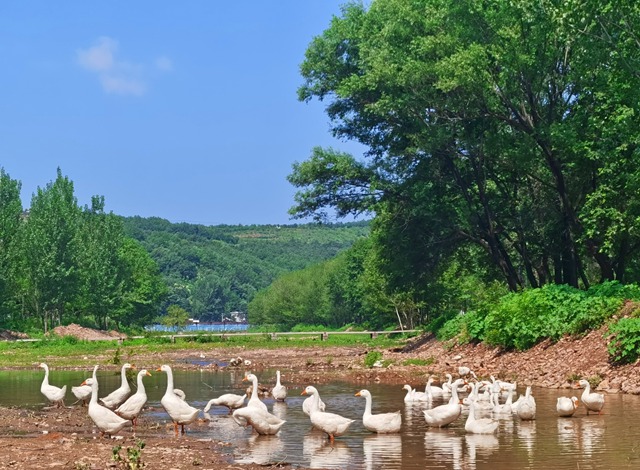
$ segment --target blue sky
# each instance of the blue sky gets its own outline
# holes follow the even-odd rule
[[[11,177],[22,182],[23,205],[28,208],[33,192],[55,179],[57,167],[73,181],[79,205],[89,204],[92,195],[105,195],[106,209],[120,215],[158,216],[176,222],[207,224],[272,224],[297,223],[287,215],[295,190],[286,180],[293,162],[307,159],[314,145],[329,146],[356,154],[363,153],[358,145],[333,139],[322,102],[299,103],[296,92],[302,81],[298,70],[311,39],[329,26],[333,15],[339,15],[344,0],[295,0],[231,2],[208,0],[177,2],[144,0],[99,2],[42,0],[0,3],[0,61],[4,64],[0,80],[0,164]]]

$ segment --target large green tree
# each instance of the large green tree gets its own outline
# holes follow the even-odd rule
[[[624,15],[615,8],[599,8],[597,2],[439,0],[373,0],[367,8],[362,3],[349,3],[326,31],[311,42],[301,69],[305,81],[298,91],[301,100],[325,100],[333,131],[337,137],[358,140],[370,149],[361,161],[330,149],[314,149],[311,159],[295,165],[289,179],[298,189],[293,215],[323,217],[329,207],[340,215],[373,211],[376,215],[373,228],[378,259],[388,293],[413,292],[412,298],[424,298],[424,288],[442,272],[443,263],[467,244],[477,245],[512,290],[554,282],[586,286],[601,279],[625,279],[626,265],[640,247],[640,209],[634,199],[639,179],[640,81],[637,73],[640,8],[630,1],[620,2]]]
[[[24,307],[39,319],[45,332],[55,323],[60,323],[66,307],[78,294],[77,241],[76,235],[80,218],[80,209],[74,194],[73,184],[58,168],[56,180],[37,190],[32,198],[28,217],[21,227],[21,249],[20,264]]]
[[[15,300],[14,293],[17,289],[17,280],[16,265],[19,258],[17,251],[19,230],[23,211],[20,196],[21,183],[13,179],[0,167],[0,319],[10,319],[14,311],[10,304]]]

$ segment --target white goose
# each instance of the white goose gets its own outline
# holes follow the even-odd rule
[[[272,435],[277,433],[286,421],[281,419],[265,410],[261,408],[247,406],[245,407],[234,410],[232,415],[234,420],[240,425],[244,426],[251,425],[256,432],[261,435]]]
[[[485,418],[477,419],[475,416],[476,402],[471,402],[470,406],[469,413],[467,420],[465,424],[465,430],[470,433],[481,434],[490,434],[496,431],[499,424],[498,422],[489,418]]]
[[[100,399],[101,403],[105,406],[110,409],[115,409],[124,402],[131,393],[131,389],[128,382],[126,375],[126,370],[133,367],[130,363],[125,363],[121,369],[121,386],[112,392],[108,395]]]
[[[277,381],[276,379],[276,385],[271,389],[271,394],[275,400],[279,401],[284,401],[287,396],[287,390],[286,386],[282,385],[280,380],[281,376],[280,372],[278,369],[276,372]]]
[[[185,432],[184,426],[195,421],[199,410],[191,406],[185,401],[180,398],[174,391],[174,383],[172,371],[170,366],[165,364],[156,370],[167,373],[167,389],[160,402],[171,418],[174,424],[175,435],[178,436],[178,425],[181,425],[181,433],[184,434]]]
[[[516,408],[516,413],[520,419],[525,420],[531,420],[535,419],[536,411],[536,403],[534,398],[531,393],[531,386],[527,386],[524,398],[520,400]]]
[[[599,415],[604,407],[605,399],[604,394],[592,392],[590,390],[590,383],[586,380],[583,379],[579,381],[579,388],[584,388],[584,391],[581,397],[581,401],[585,406],[588,415],[590,411],[598,412]]]
[[[579,403],[578,398],[574,396],[570,397],[563,397],[557,397],[557,403],[556,408],[558,416],[563,417],[570,417],[574,414]]]
[[[313,426],[321,430],[327,434],[331,442],[333,442],[336,436],[340,436],[346,432],[354,420],[332,413],[322,412],[319,408],[319,395],[317,389],[312,386],[308,386],[303,390],[302,395],[310,395],[314,398],[311,409],[310,415],[310,419]]]
[[[137,391],[115,410],[115,413],[124,418],[130,420],[135,428],[137,421],[137,417],[146,403],[147,401],[147,396],[143,381],[143,377],[152,375],[145,369],[141,369],[137,375]]]
[[[312,409],[314,405],[314,396],[310,396],[304,400],[302,404],[302,407],[303,411],[306,415],[310,416]],[[326,405],[322,400],[318,393],[318,404],[320,411],[324,412],[326,409]]]
[[[423,392],[417,391],[407,384],[406,383],[403,387],[404,390],[407,390],[407,394],[406,394],[404,399],[405,403],[409,403],[426,402],[430,401],[428,395]]]
[[[258,380],[255,375],[250,373],[246,375],[243,379],[243,381],[252,381],[252,387],[251,396],[247,404],[247,407],[257,407],[263,409],[264,411],[268,411],[266,404],[259,399],[258,392]]]
[[[88,408],[88,414],[100,431],[102,436],[107,435],[109,436],[120,431],[126,426],[130,424],[130,421],[117,415],[111,410],[103,406],[98,403],[98,381],[94,378],[88,378],[81,385],[89,385],[92,389],[92,393]]]
[[[509,393],[506,400],[504,404],[499,404],[499,394],[492,394],[493,407],[492,411],[496,414],[509,414],[509,415],[513,414],[512,405],[512,395],[513,394]]]
[[[40,390],[43,395],[53,404],[54,404],[58,407],[63,406],[64,408],[64,398],[66,391],[67,386],[65,385],[61,388],[49,384],[49,369],[46,363],[40,363],[39,366],[45,370],[45,374]]]
[[[452,383],[452,396],[448,404],[442,405],[423,411],[427,425],[434,427],[441,427],[446,426],[456,420],[460,416],[462,409],[458,395],[458,388],[460,384],[464,383],[464,379],[458,379]]]
[[[354,395],[365,397],[366,403],[362,421],[364,427],[370,431],[378,433],[395,433],[400,431],[402,421],[400,411],[389,413],[372,414],[372,398],[370,393],[368,390],[364,389]]]
[[[443,394],[447,396],[451,395],[452,379],[452,375],[446,372],[445,376],[447,377],[447,381],[442,383]]]
[[[432,385],[434,381],[433,377],[429,377],[425,388],[425,392],[429,397],[434,398],[439,398],[443,397],[444,393],[443,388],[441,387],[436,386]]]
[[[205,407],[203,411],[207,414],[212,406],[224,406],[228,408],[230,414],[236,409],[243,407],[247,394],[242,395],[227,393],[228,394],[223,394],[216,398],[209,400]]]
[[[79,386],[72,386],[71,390],[74,395],[77,399],[76,403],[81,402],[84,407],[88,402],[91,397],[92,391],[92,387],[89,385],[81,385]],[[95,374],[98,367],[97,364],[94,368],[93,378],[95,378]]]

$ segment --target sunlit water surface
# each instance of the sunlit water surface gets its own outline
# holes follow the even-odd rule
[[[463,410],[463,417],[445,429],[427,428],[422,412],[426,405],[406,406],[403,401],[404,393],[401,386],[370,383],[359,387],[349,383],[335,382],[317,387],[328,410],[357,420],[348,432],[330,445],[325,435],[311,427],[309,419],[301,410],[303,398],[300,387],[290,387],[286,403],[276,403],[271,399],[265,400],[270,410],[287,422],[276,436],[259,436],[237,425],[227,414],[226,408],[214,407],[207,416],[210,425],[194,427],[188,431],[191,437],[230,442],[230,451],[237,463],[252,462],[263,464],[287,462],[293,465],[315,468],[366,469],[479,469],[503,470],[510,469],[603,469],[640,468],[640,396],[607,395],[604,414],[587,416],[584,407],[579,407],[573,418],[557,418],[555,410],[557,396],[578,394],[582,391],[534,389],[537,406],[536,421],[524,422],[513,416],[499,417],[500,425],[495,435],[475,435],[466,433],[464,427],[467,411]],[[185,391],[189,404],[203,409],[208,400],[223,393],[243,393],[247,383],[242,381],[245,372],[213,371],[175,371],[175,386]],[[39,391],[43,370],[28,371],[0,371],[0,406],[44,407],[44,400]],[[362,427],[361,418],[365,403],[363,398],[353,396],[361,388],[366,388],[373,394],[373,413],[401,410],[403,417],[402,430],[397,435],[373,435]],[[166,386],[166,374],[154,371],[145,381],[151,410],[144,411],[144,422],[168,422],[168,417],[159,403]],[[68,384],[66,403],[72,403],[71,386],[79,384],[90,372],[51,370],[50,382],[55,385]],[[102,397],[120,385],[119,374],[99,370],[98,375]],[[275,371],[257,373],[261,384],[271,385],[275,384]],[[421,381],[416,380],[413,387],[422,388]]]

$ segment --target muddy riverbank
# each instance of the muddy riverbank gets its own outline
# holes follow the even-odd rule
[[[417,338],[391,348],[380,348],[382,367],[365,367],[365,357],[374,349],[364,345],[343,346],[329,348],[316,346],[271,348],[223,347],[208,343],[160,352],[156,351],[145,353],[144,348],[136,350],[135,361],[138,367],[156,367],[163,363],[171,364],[175,369],[202,369],[213,368],[255,372],[259,377],[261,371],[279,369],[283,372],[286,384],[296,388],[306,384],[316,384],[338,379],[354,383],[408,383],[415,387],[422,387],[430,374],[443,381],[445,373],[457,374],[458,367],[465,366],[473,370],[480,379],[493,375],[504,380],[517,381],[521,389],[528,385],[551,388],[571,388],[577,378],[586,378],[598,383],[597,389],[610,393],[625,393],[640,394],[640,371],[636,364],[616,368],[608,362],[604,330],[598,330],[580,338],[566,338],[556,343],[544,342],[525,352],[506,352],[480,345],[443,344],[430,337]],[[0,460],[0,468],[62,468],[79,469],[134,468],[130,464],[137,454],[147,468],[204,469],[211,468],[256,470],[266,466],[234,464],[225,450],[230,443],[192,438],[188,435],[175,438],[171,427],[158,437],[158,429],[147,435],[143,424],[135,437],[128,430],[116,439],[100,438],[83,408],[76,406],[72,408],[32,410],[18,408],[0,409],[0,447],[6,457]],[[118,370],[119,366],[112,364],[113,351],[106,347],[101,353],[86,356],[88,371],[94,363],[105,369]],[[203,418],[193,426],[207,426]],[[282,461],[276,468],[287,468],[287,463]],[[42,356],[41,361],[56,359]],[[273,384],[261,384],[266,390]],[[35,367],[26,363],[24,368]],[[126,355],[126,342],[122,351]]]

